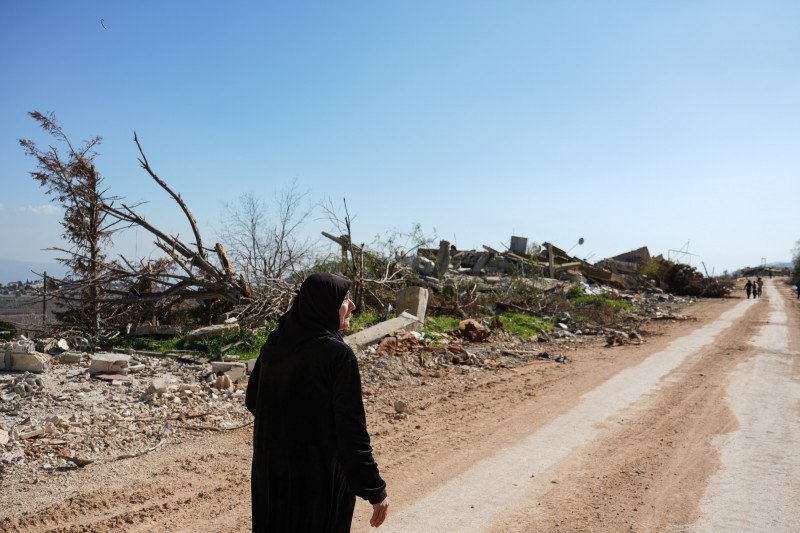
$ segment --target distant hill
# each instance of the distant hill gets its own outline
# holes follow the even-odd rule
[[[19,281],[35,280],[39,278],[33,272],[41,273],[46,272],[50,275],[57,277],[63,277],[66,271],[63,265],[54,261],[48,262],[22,261],[10,259],[0,258],[0,283],[6,284],[10,282]]]
[[[766,265],[766,266],[770,267],[783,268],[793,268],[794,264],[791,262],[774,262]]]

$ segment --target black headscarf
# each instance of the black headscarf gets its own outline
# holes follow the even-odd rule
[[[339,309],[353,283],[341,276],[325,273],[316,273],[307,277],[303,283],[289,310],[279,319],[277,329],[268,337],[267,346],[284,347],[295,346],[311,340],[327,338],[341,339],[339,332]]]

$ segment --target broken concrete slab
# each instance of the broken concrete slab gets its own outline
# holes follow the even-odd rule
[[[241,330],[239,324],[233,323],[235,324],[219,324],[196,329],[187,333],[185,338],[187,342],[190,342],[202,339],[216,337],[228,333],[237,333]]]
[[[5,345],[5,351],[8,353],[22,354],[25,353],[32,353],[36,352],[35,343],[26,339],[20,339],[22,340],[12,341],[6,344]]]
[[[146,326],[141,325],[136,327],[134,335],[139,336],[174,336],[181,335],[187,332],[189,328],[181,326],[166,325]]]
[[[399,313],[406,312],[417,317],[419,321],[424,323],[425,319],[429,295],[428,290],[422,287],[407,287],[396,292],[396,308]]]
[[[89,368],[89,374],[103,373],[127,375],[129,368],[130,356],[125,354],[113,353],[97,353],[92,355]]]
[[[398,317],[383,322],[354,334],[344,337],[344,342],[350,346],[355,351],[359,351],[370,344],[377,342],[390,333],[397,330],[412,331],[417,329],[421,324],[417,317],[406,312],[402,312]]]
[[[253,371],[257,360],[257,358],[253,358],[255,359],[250,359],[246,362],[248,374],[252,374]]]
[[[84,358],[84,354],[79,352],[63,352],[58,356],[58,360],[63,363],[78,363],[82,362]]]
[[[24,372],[41,373],[47,372],[50,369],[51,361],[48,355],[36,352],[13,352],[9,350],[4,354],[0,354],[0,370]]]
[[[228,375],[234,383],[245,379],[247,374],[246,369],[247,367],[245,363],[239,362],[214,362],[212,365],[212,372],[217,375]]]

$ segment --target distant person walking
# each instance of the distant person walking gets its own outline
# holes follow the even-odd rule
[[[797,298],[800,299],[800,281],[798,281],[796,285],[797,291]]]
[[[762,290],[764,282],[763,281],[761,277],[758,277],[756,284],[757,286],[758,297],[760,298],[762,294]]]
[[[745,285],[745,289],[747,297],[747,299],[750,299],[752,290],[753,288],[753,283],[748,279],[746,284]]]

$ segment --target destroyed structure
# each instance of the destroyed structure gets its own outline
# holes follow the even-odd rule
[[[688,318],[674,312],[675,307],[690,303],[694,299],[670,295],[635,273],[628,265],[649,259],[646,248],[592,266],[547,243],[539,253],[529,254],[523,249],[503,252],[487,247],[480,251],[457,251],[444,241],[438,250],[424,250],[402,270],[407,276],[416,271],[415,285],[392,293],[397,316],[345,338],[362,363],[365,401],[391,401],[397,416],[404,416],[404,401],[390,400],[397,387],[439,379],[457,379],[466,374],[535,363],[568,364],[575,346],[599,337],[608,347],[645,342],[641,326],[650,320]],[[179,440],[201,432],[234,430],[249,426],[253,419],[244,406],[247,380],[255,359],[240,361],[237,356],[170,351],[165,353],[105,348],[79,335],[31,340],[21,336],[10,342],[0,342],[0,473],[21,480],[47,473],[59,473],[145,454],[174,439]],[[507,309],[543,314],[553,326],[525,340],[508,332],[499,317],[465,316],[478,293],[505,294],[520,287],[519,282],[533,291],[534,299],[495,298],[496,311]],[[547,303],[547,296],[575,289],[586,295],[607,295],[630,305],[620,321],[611,324],[594,321],[590,312],[575,313]],[[433,331],[423,326],[430,312],[463,313],[463,319],[453,331]],[[189,331],[187,337],[197,339],[241,328],[233,319],[226,324]],[[140,334],[175,333],[165,327],[141,328]]]

